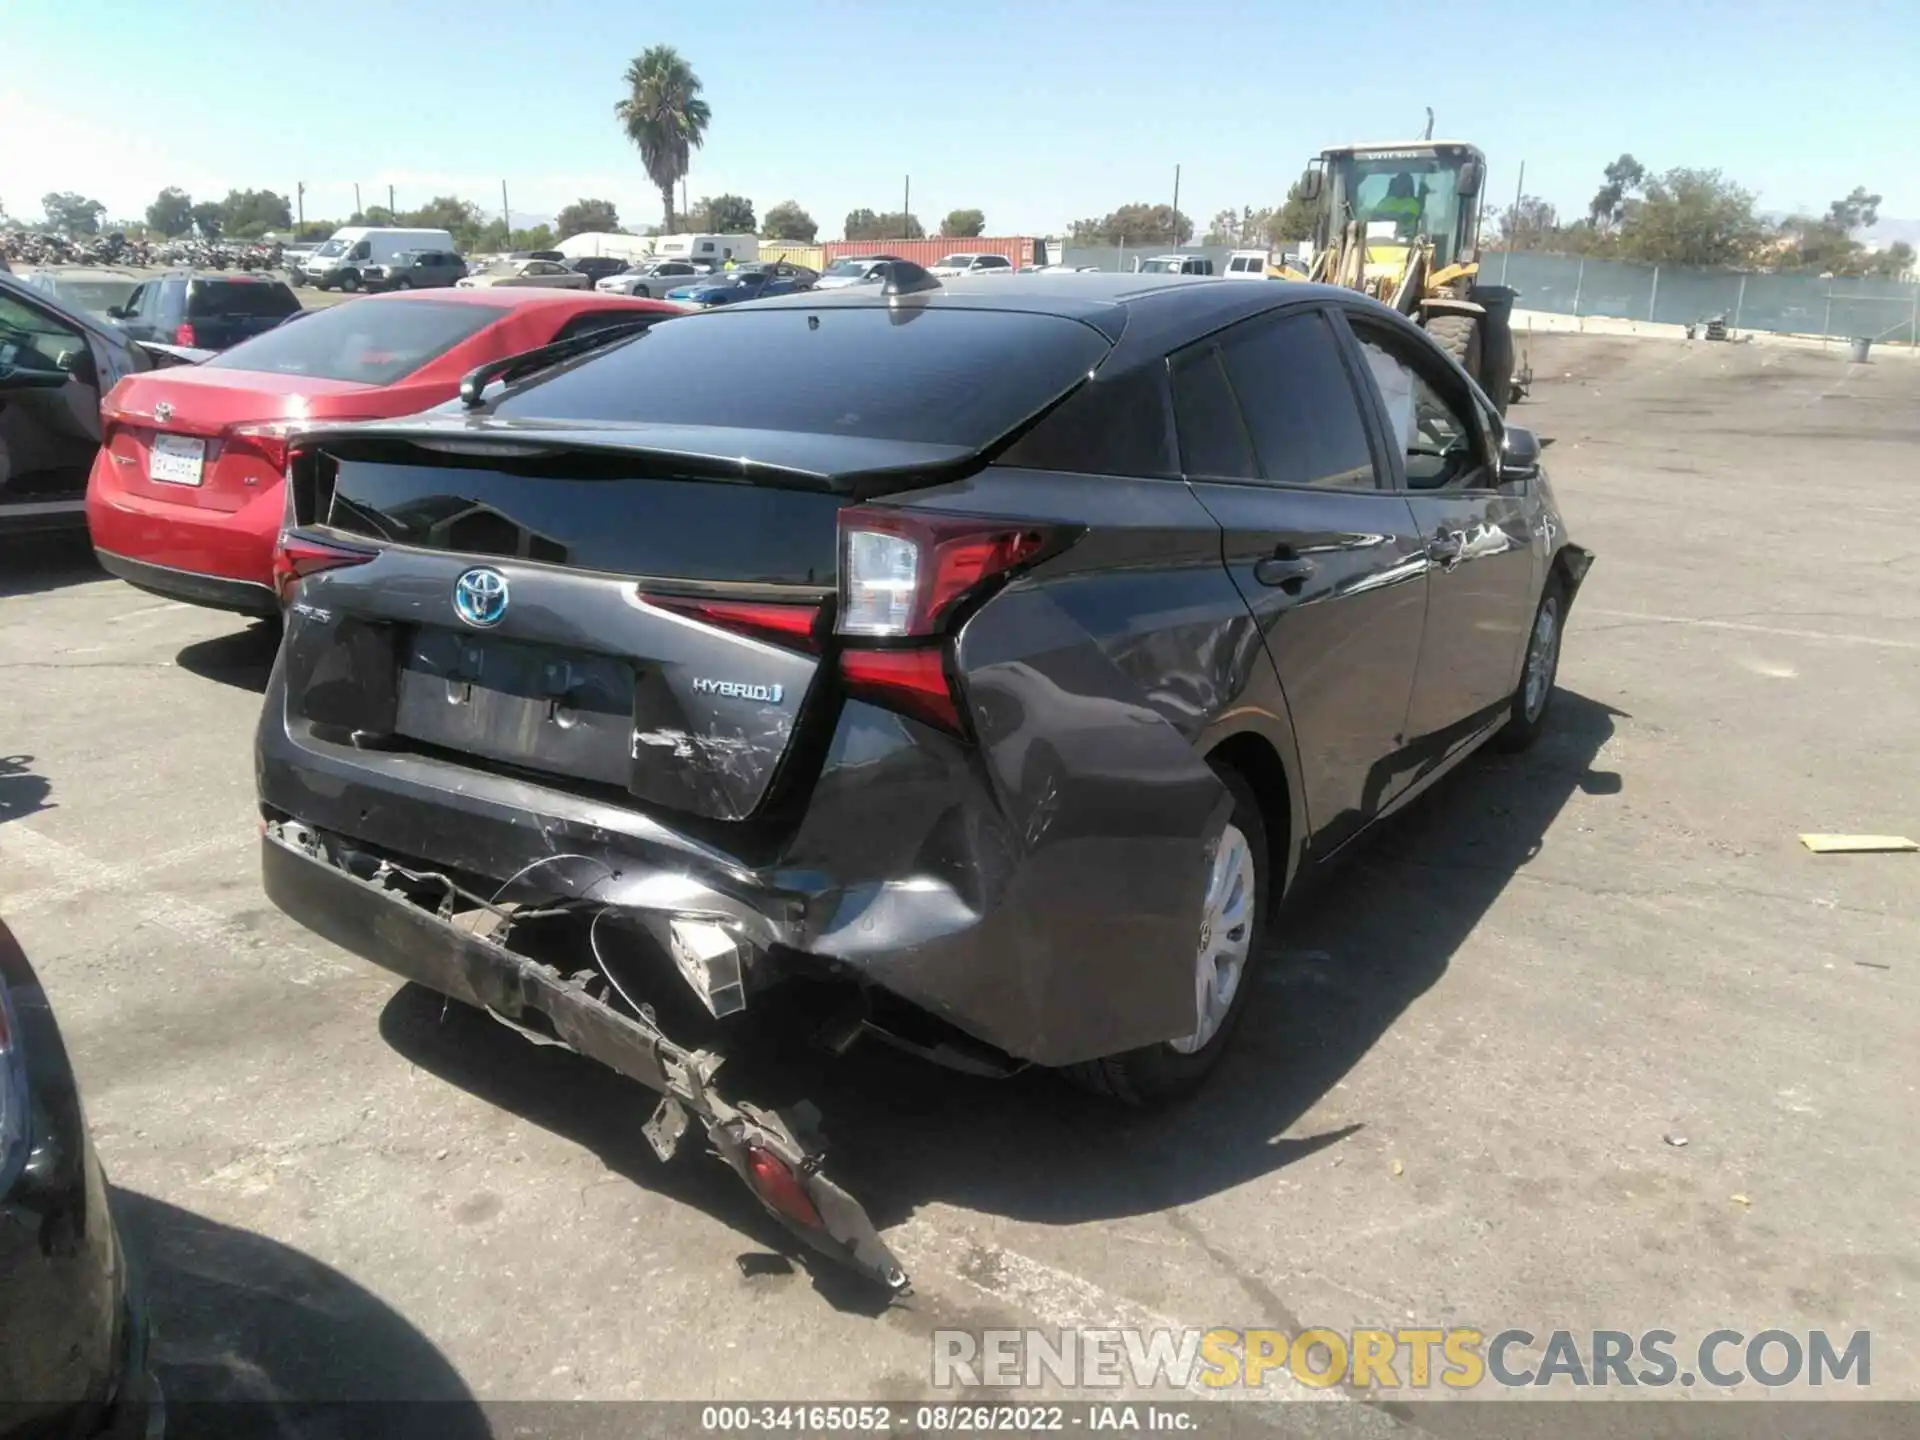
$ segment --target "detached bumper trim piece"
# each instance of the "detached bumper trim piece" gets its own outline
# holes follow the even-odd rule
[[[775,1219],[812,1248],[901,1293],[909,1280],[857,1201],[823,1174],[820,1147],[807,1137],[812,1117],[796,1107],[785,1115],[744,1103],[732,1105],[710,1087],[724,1057],[715,1051],[683,1049],[645,1021],[614,1009],[556,972],[482,935],[473,934],[384,886],[349,872],[292,838],[297,828],[271,823],[262,835],[262,873],[265,892],[289,916],[336,944],[408,980],[522,1025],[533,1015],[545,1018],[560,1043],[655,1091],[699,1120],[718,1153]],[[765,1164],[754,1158],[772,1156],[802,1188],[821,1224],[808,1227],[763,1195]]]

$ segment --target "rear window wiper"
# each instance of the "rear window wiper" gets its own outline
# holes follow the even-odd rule
[[[459,399],[468,410],[481,408],[484,388],[494,381],[520,378],[570,357],[643,333],[664,316],[650,316],[629,322],[598,328],[478,366],[463,377],[459,386]]]

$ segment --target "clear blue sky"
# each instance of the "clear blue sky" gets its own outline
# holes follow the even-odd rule
[[[1202,226],[1221,207],[1272,204],[1322,144],[1417,133],[1432,105],[1439,135],[1476,140],[1489,154],[1491,192],[1505,202],[1525,161],[1527,190],[1579,213],[1608,161],[1625,149],[1652,167],[1714,166],[1758,193],[1762,210],[1820,209],[1858,183],[1883,193],[1885,216],[1920,217],[1913,65],[1920,52],[1920,5],[1485,0],[1456,7],[1468,22],[1457,32],[1434,21],[1441,9],[1382,0],[1345,9],[1298,0],[892,0],[810,0],[635,6],[596,0],[416,0],[376,6],[258,0],[0,0],[0,205],[34,216],[47,189],[77,189],[132,217],[167,183],[216,198],[232,185],[291,192],[304,179],[308,217],[345,216],[356,179],[370,205],[393,183],[401,208],[450,191],[497,211],[503,177],[516,212],[549,213],[582,194],[612,198],[630,225],[658,221],[659,201],[611,117],[626,60],[653,42],[676,44],[703,78],[715,121],[689,177],[691,196],[734,190],[765,208],[793,197],[834,237],[849,208],[896,209],[910,172],[913,208],[929,226],[959,205],[984,208],[991,233],[1043,233],[1134,200],[1169,200],[1181,164],[1180,206]],[[1346,51],[1296,25],[1310,15],[1335,16],[1356,42]]]

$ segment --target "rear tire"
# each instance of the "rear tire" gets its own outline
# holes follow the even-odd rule
[[[1483,326],[1481,365],[1481,373],[1474,376],[1489,399],[1503,417],[1512,401],[1512,378],[1515,358],[1513,338],[1510,324],[1490,316]]]
[[[361,277],[357,271],[349,270],[341,278],[340,284],[343,291],[350,293],[357,292],[361,286]]]
[[[1527,650],[1519,683],[1512,699],[1508,722],[1493,738],[1495,747],[1512,754],[1529,748],[1543,732],[1556,686],[1558,662],[1567,608],[1566,589],[1558,572],[1550,577],[1537,608],[1533,627],[1529,632]]]
[[[413,281],[409,278],[403,276],[396,284],[396,289],[401,290],[411,290],[413,288]]]
[[[1201,1004],[1201,1028],[1185,1040],[1164,1042],[1065,1068],[1066,1077],[1082,1088],[1140,1107],[1172,1101],[1198,1088],[1225,1055],[1248,1002],[1269,910],[1269,859],[1266,832],[1259,802],[1248,780],[1226,765],[1215,765],[1215,774],[1233,798],[1233,812],[1212,860],[1215,883],[1225,878],[1216,903],[1212,895],[1194,959],[1196,990],[1201,982],[1201,956],[1212,951],[1216,933],[1224,951],[1244,926],[1243,945],[1231,983],[1231,993],[1208,1034],[1207,1006]],[[1235,846],[1242,847],[1245,864],[1234,864]],[[1244,897],[1244,909],[1235,911],[1234,896]],[[1245,918],[1234,924],[1236,912]]]

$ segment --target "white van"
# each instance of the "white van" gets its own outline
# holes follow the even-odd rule
[[[364,267],[389,264],[400,252],[412,250],[456,251],[453,239],[447,230],[352,226],[340,228],[305,259],[293,276],[295,285],[311,283],[324,290],[336,287],[350,292],[361,288]]]
[[[1228,277],[1251,278],[1265,278],[1270,261],[1270,252],[1263,250],[1235,250],[1230,255],[1224,272]]]
[[[653,240],[652,257],[663,260],[680,260],[707,264],[717,272],[730,260],[737,264],[758,261],[758,237],[751,234],[722,235],[718,234],[677,234],[657,237]]]

